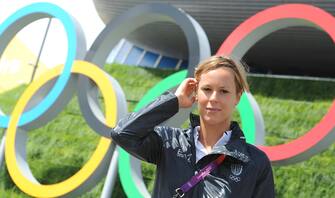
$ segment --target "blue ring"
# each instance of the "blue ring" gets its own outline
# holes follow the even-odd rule
[[[29,123],[40,116],[42,114],[54,103],[63,90],[65,86],[71,75],[72,64],[75,58],[76,53],[77,37],[76,32],[75,23],[69,14],[59,7],[53,4],[49,3],[35,3],[21,9],[17,11],[3,22],[0,26],[0,38],[6,29],[16,25],[15,22],[22,18],[32,14],[36,14],[40,13],[49,15],[60,20],[63,24],[67,35],[68,41],[68,52],[66,60],[63,71],[57,80],[55,84],[51,90],[43,100],[37,105],[30,110],[23,113],[17,126],[21,126]],[[7,128],[9,121],[10,117],[5,115],[0,117],[0,127]]]

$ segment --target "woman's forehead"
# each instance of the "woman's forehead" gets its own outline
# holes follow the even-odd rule
[[[201,74],[199,81],[199,84],[212,84],[225,86],[232,85],[234,86],[235,81],[234,80],[234,76],[233,71],[229,68],[219,68],[217,69],[208,71],[205,73]]]

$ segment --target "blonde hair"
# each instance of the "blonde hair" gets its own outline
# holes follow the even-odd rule
[[[196,80],[199,82],[202,74],[207,72],[213,70],[220,68],[229,68],[233,71],[234,75],[235,82],[236,88],[236,93],[241,93],[244,91],[249,91],[249,86],[246,79],[246,64],[242,65],[242,63],[238,62],[227,56],[219,56],[215,55],[206,59],[199,64],[195,70],[195,74],[194,75]]]

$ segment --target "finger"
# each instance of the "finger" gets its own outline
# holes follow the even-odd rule
[[[187,95],[188,97],[196,88],[196,82],[195,84],[196,80],[193,78],[186,78],[180,85],[177,90],[178,93]]]
[[[185,81],[188,82],[197,82],[195,78],[186,78]]]
[[[195,96],[192,96],[191,100],[193,105],[194,101],[195,103],[196,97]]]
[[[186,87],[190,85],[191,83],[192,85],[192,79],[188,78],[184,80],[181,84],[182,87]]]
[[[197,83],[197,80],[194,78],[188,78],[188,82],[191,83]]]
[[[187,96],[191,96],[194,92],[195,94],[195,86],[191,86],[193,87],[187,87],[189,88],[185,89],[185,93]]]
[[[188,83],[185,88],[188,90],[192,90],[191,91],[195,90],[196,86],[196,84],[192,83]]]

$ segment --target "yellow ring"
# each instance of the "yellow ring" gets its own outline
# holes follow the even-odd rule
[[[32,196],[39,197],[56,197],[65,195],[76,189],[88,179],[95,171],[102,161],[110,146],[112,140],[102,137],[100,140],[96,149],[88,161],[79,171],[69,178],[59,183],[48,185],[44,185],[31,181],[23,175],[18,165],[15,153],[15,148],[16,128],[21,115],[26,105],[35,92],[39,90],[46,82],[60,75],[63,67],[60,65],[46,73],[38,80],[30,84],[19,99],[12,113],[6,135],[5,154],[6,164],[10,175],[16,185],[24,192]],[[107,126],[111,127],[115,126],[117,117],[117,102],[115,93],[113,88],[106,73],[97,66],[91,63],[83,61],[75,61],[72,68],[72,72],[84,75],[92,79],[100,89],[105,103],[105,114]]]

